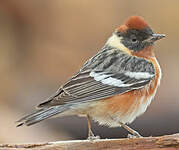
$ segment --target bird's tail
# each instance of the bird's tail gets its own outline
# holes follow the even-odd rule
[[[38,110],[35,112],[31,114],[24,117],[17,121],[19,124],[18,123],[17,127],[24,125],[25,125],[29,126],[39,122],[55,115],[59,113],[60,113],[64,112],[67,108],[68,107],[60,106],[52,106],[54,107],[45,108]]]

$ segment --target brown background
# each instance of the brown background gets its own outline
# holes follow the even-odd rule
[[[156,47],[156,53],[163,71],[163,77],[157,95],[149,108],[144,115],[136,119],[131,126],[139,131],[144,136],[169,134],[179,132],[179,99],[178,101],[179,92],[178,88],[179,84],[179,57],[179,49],[178,45],[179,39],[179,0],[167,1],[168,0],[159,1],[154,0],[146,1],[135,1],[125,0],[127,1],[113,0],[109,1],[105,0],[101,1],[91,0],[55,0],[51,1],[47,0],[33,0],[29,1],[21,0],[0,0],[0,97],[0,143],[54,141],[58,140],[83,139],[87,137],[87,123],[85,118],[70,117],[47,120],[31,127],[16,128],[14,122],[23,115],[32,111],[37,104],[45,99],[53,93],[66,80],[77,71],[84,62],[101,48],[114,29],[119,25],[124,22],[125,18],[134,15],[140,15],[144,17],[152,27],[155,32],[167,34],[166,38],[157,43]],[[110,129],[106,127],[101,127],[93,122],[94,132],[104,138],[109,138],[126,137],[127,132],[119,128]]]

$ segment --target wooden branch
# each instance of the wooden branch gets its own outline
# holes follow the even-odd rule
[[[82,140],[66,141],[52,142],[37,144],[13,144],[15,145],[7,144],[0,144],[0,150],[23,150],[27,149],[36,150],[133,150],[131,149],[140,150],[148,150],[146,149],[155,150],[179,150],[179,132],[178,134],[168,135],[157,137],[152,137],[136,138],[128,139],[130,138],[120,139],[103,139],[91,141],[87,140]]]

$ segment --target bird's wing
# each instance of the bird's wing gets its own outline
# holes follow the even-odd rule
[[[72,104],[90,101],[93,101],[109,97],[127,92],[135,89],[139,89],[150,83],[150,81],[154,78],[155,74],[155,70],[153,65],[149,62],[144,59],[128,55],[121,52],[116,52],[114,48],[110,51],[105,51],[105,48],[102,53],[99,53],[88,61],[79,72],[78,74],[73,77],[65,84],[52,96],[46,101],[42,103],[37,107],[42,108],[53,106],[67,104]]]

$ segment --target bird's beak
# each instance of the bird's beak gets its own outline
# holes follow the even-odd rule
[[[154,42],[161,39],[165,37],[165,34],[153,34],[149,37],[151,38],[148,38],[149,43],[150,42]]]

